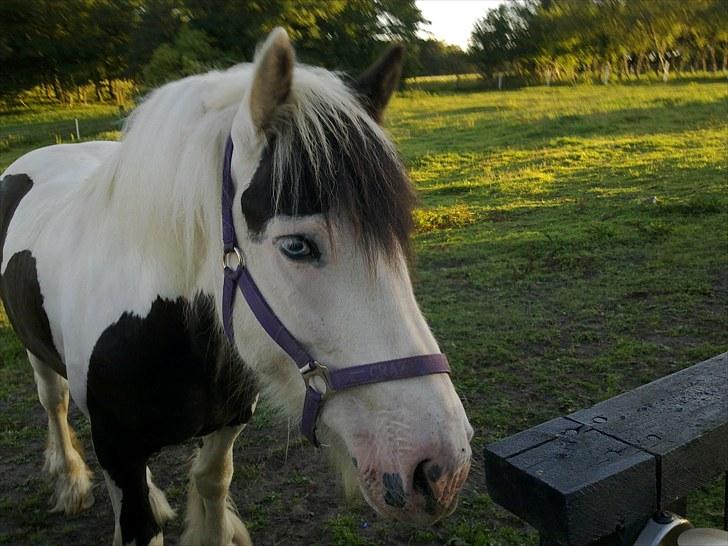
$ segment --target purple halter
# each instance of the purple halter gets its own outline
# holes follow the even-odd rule
[[[301,425],[301,433],[318,448],[319,445],[315,433],[316,423],[324,400],[335,392],[363,385],[440,373],[450,373],[447,357],[443,354],[422,355],[385,361],[334,370],[330,370],[313,358],[277,317],[264,298],[246,267],[244,258],[238,246],[233,220],[233,201],[235,193],[231,170],[233,147],[232,139],[228,137],[225,149],[222,180],[222,226],[224,250],[223,264],[224,268],[224,278],[222,308],[224,332],[234,346],[234,334],[232,324],[232,311],[237,285],[242,293],[250,309],[269,336],[287,353],[297,366],[302,376],[306,389]],[[326,387],[322,393],[310,381],[315,377],[320,377]]]

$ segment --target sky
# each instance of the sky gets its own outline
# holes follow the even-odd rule
[[[416,0],[416,4],[421,11],[425,19],[431,21],[430,25],[423,26],[425,30],[433,34],[435,38],[450,44],[457,45],[466,50],[473,25],[476,20],[483,17],[490,8],[495,8],[505,0]]]

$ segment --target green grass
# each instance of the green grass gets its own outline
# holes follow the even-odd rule
[[[473,474],[457,512],[442,525],[427,531],[406,531],[410,544],[434,543],[488,545],[535,543],[535,534],[494,504],[486,494],[480,454],[485,443],[623,392],[728,349],[727,295],[728,156],[728,84],[719,79],[620,86],[537,87],[505,92],[411,91],[394,98],[387,123],[409,167],[423,202],[417,216],[415,286],[419,301],[454,370],[454,379],[475,429]],[[82,118],[90,136],[119,128],[114,108],[93,107],[73,110],[17,112],[0,115],[0,169],[29,148],[70,138],[73,117]],[[15,414],[20,415],[34,399],[25,363],[4,318],[0,317],[0,395],[17,399]],[[385,527],[378,534],[362,525],[367,513],[354,507],[320,523],[321,533],[337,544],[371,544],[387,536]],[[721,526],[722,487],[718,483],[690,497],[689,514],[701,525]],[[287,504],[276,498],[258,508],[250,530],[264,527]],[[9,430],[8,415],[0,416],[0,444],[18,442],[38,430]],[[240,473],[256,475],[255,462],[239,461]],[[303,477],[291,475],[291,486],[305,482]]]
[[[46,105],[29,108],[16,108],[9,110],[0,110],[0,171],[4,170],[17,157],[35,148],[53,144],[76,142],[75,119],[79,121],[79,131],[82,140],[109,139],[117,138],[121,128],[123,112],[116,106],[97,104],[83,106],[69,107]]]

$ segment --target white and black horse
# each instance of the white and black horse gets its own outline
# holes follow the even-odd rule
[[[163,448],[196,436],[204,439],[192,465],[182,545],[250,544],[250,538],[228,498],[234,441],[255,410],[260,385],[290,416],[303,416],[304,433],[331,454],[349,492],[357,489],[381,515],[419,524],[433,523],[451,511],[470,467],[472,429],[447,373],[447,365],[415,301],[407,269],[408,238],[412,227],[413,190],[394,148],[378,124],[401,71],[402,49],[395,46],[357,80],[347,81],[326,70],[297,64],[286,32],[276,28],[259,50],[255,62],[170,83],[153,92],[132,114],[122,141],[51,146],[28,153],[10,166],[0,180],[0,292],[9,320],[27,351],[50,426],[45,468],[55,479],[54,510],[75,514],[93,503],[91,473],[75,446],[67,418],[69,394],[91,422],[92,438],[117,517],[113,544],[162,545],[162,526],[174,513],[146,467],[149,456]]]

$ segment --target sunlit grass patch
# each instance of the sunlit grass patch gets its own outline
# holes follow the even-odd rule
[[[114,130],[110,131],[103,131],[95,135],[95,138],[99,140],[119,140],[122,134],[120,130]]]
[[[466,205],[455,205],[448,207],[440,207],[432,209],[419,209],[414,211],[414,217],[417,233],[423,233],[438,230],[442,230],[463,227],[475,222],[477,220],[477,216],[473,210]]]
[[[92,105],[69,107],[45,105],[40,107],[26,108],[18,108],[0,113],[0,170],[3,170],[20,155],[33,149],[54,144],[79,142],[76,132],[76,121],[77,119],[81,141],[94,140],[118,140],[126,112],[115,106],[105,105]]]

